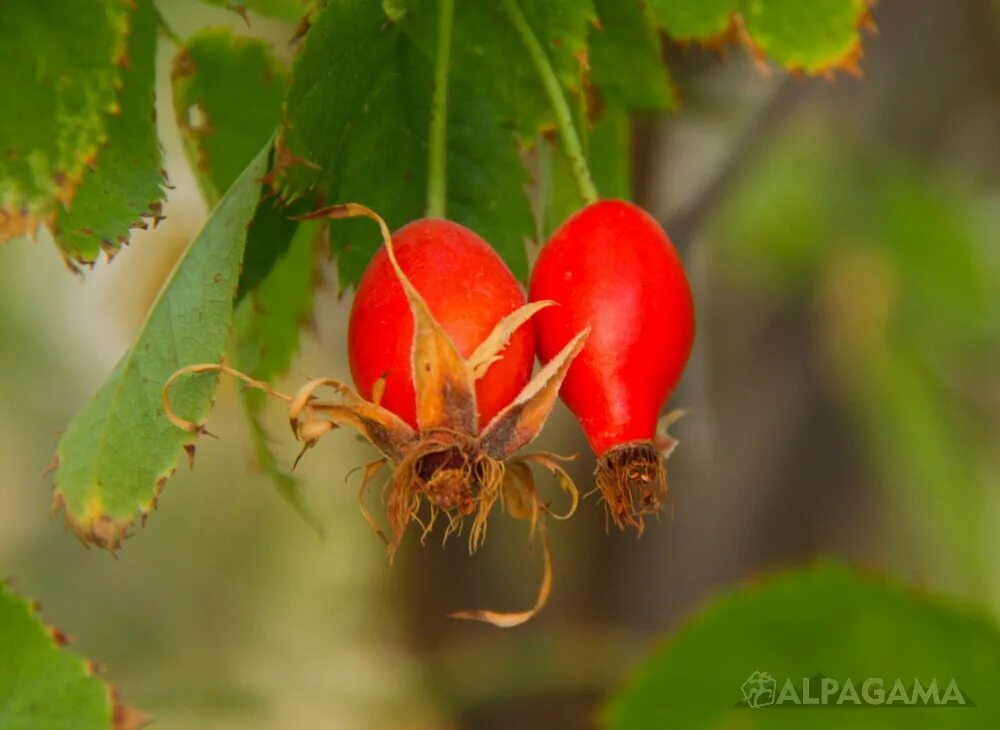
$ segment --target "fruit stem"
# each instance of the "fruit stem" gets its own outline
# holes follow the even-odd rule
[[[427,215],[431,217],[444,218],[446,213],[446,162],[448,71],[454,11],[454,0],[438,0],[438,21],[431,115],[430,121],[427,199]]]
[[[552,66],[544,50],[527,21],[516,0],[503,0],[502,4],[514,28],[535,66],[553,109],[565,151],[571,162],[572,171],[581,195],[587,204],[597,202],[598,196],[583,150],[580,138],[574,125],[571,111]]]

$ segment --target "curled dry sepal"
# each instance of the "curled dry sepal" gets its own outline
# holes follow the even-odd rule
[[[455,612],[452,617],[480,620],[499,626],[514,626],[530,619],[545,605],[551,586],[551,558],[544,525],[546,515],[562,520],[573,514],[579,497],[576,487],[558,462],[563,458],[544,452],[511,457],[537,437],[553,408],[566,373],[585,343],[590,328],[580,331],[551,359],[517,396],[480,431],[475,384],[497,360],[512,334],[535,314],[554,302],[531,302],[502,319],[469,358],[463,358],[397,262],[390,232],[383,220],[366,206],[343,203],[313,212],[304,219],[366,217],[378,222],[391,264],[405,292],[413,317],[412,375],[416,394],[417,430],[376,402],[366,400],[344,382],[329,378],[311,379],[294,395],[286,395],[225,365],[196,364],[177,370],[163,388],[163,406],[168,418],[178,427],[194,433],[205,433],[205,427],[176,415],[169,400],[170,387],[178,378],[204,372],[225,372],[288,403],[290,426],[303,445],[301,455],[331,430],[345,426],[355,429],[384,455],[363,468],[359,498],[365,518],[387,544],[391,559],[411,522],[419,523],[424,540],[440,517],[445,521],[444,538],[462,531],[469,517],[469,549],[474,552],[483,542],[492,509],[499,501],[513,517],[530,520],[532,534],[540,534],[545,560],[544,576],[535,605],[527,611],[510,613],[485,610]],[[571,507],[563,514],[554,513],[538,497],[529,464],[538,464],[550,470],[571,499]],[[386,504],[390,533],[387,537],[363,503],[369,484],[387,466],[391,466]],[[332,390],[333,398],[321,399],[316,393],[322,389]]]

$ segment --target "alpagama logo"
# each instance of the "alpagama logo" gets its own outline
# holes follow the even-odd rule
[[[847,678],[839,679],[819,674],[799,679],[787,678],[780,682],[767,672],[754,671],[741,686],[742,699],[736,703],[737,707],[756,709],[775,707],[836,707],[840,706],[895,707],[976,707],[971,698],[961,690],[955,678],[940,680],[933,678],[929,680],[873,677],[858,679]]]

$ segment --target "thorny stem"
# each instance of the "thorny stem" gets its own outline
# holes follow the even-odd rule
[[[551,103],[565,151],[570,160],[572,171],[582,197],[587,204],[597,202],[598,196],[584,153],[580,138],[573,122],[573,116],[548,57],[527,21],[516,0],[503,0],[502,4],[514,28],[534,64]]]
[[[454,0],[438,0],[438,22],[434,76],[434,84],[430,123],[427,200],[427,213],[429,217],[443,218],[446,213],[446,155],[448,98],[448,71],[454,10]]]

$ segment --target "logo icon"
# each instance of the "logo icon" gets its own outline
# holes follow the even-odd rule
[[[774,705],[776,696],[776,679],[766,672],[754,671],[740,687],[745,701],[750,708],[759,708]]]

